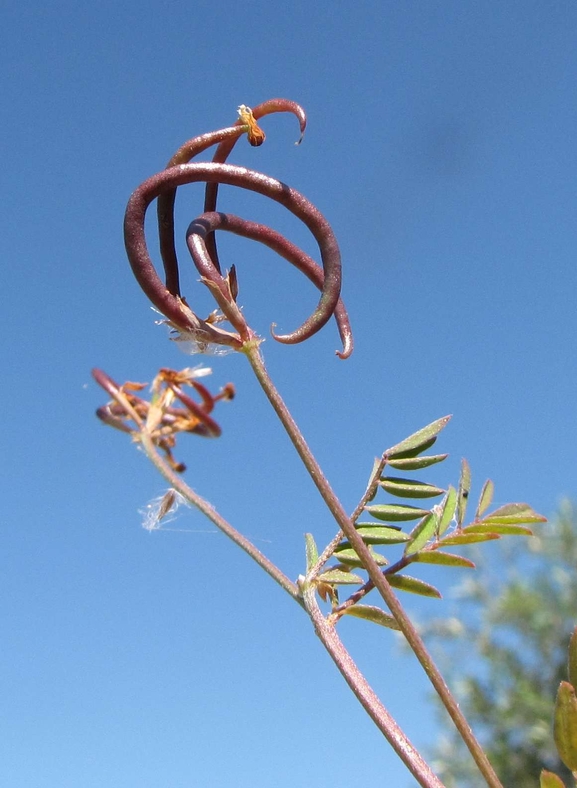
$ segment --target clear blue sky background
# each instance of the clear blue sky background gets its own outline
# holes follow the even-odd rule
[[[188,361],[167,339],[132,278],[123,250],[121,227],[125,201],[140,181],[159,170],[184,139],[234,122],[236,107],[280,95],[300,102],[309,112],[309,131],[299,149],[295,119],[277,115],[262,122],[269,138],[260,150],[239,143],[233,161],[268,172],[307,194],[329,218],[340,241],[344,263],[344,295],[355,331],[356,351],[348,363],[337,360],[334,325],[305,345],[289,348],[266,341],[266,361],[343,502],[351,510],[361,494],[375,454],[446,412],[455,414],[439,445],[452,459],[428,477],[443,484],[456,480],[461,455],[469,458],[478,490],[487,475],[495,480],[497,501],[526,500],[549,515],[562,495],[576,495],[576,273],[577,5],[569,0],[316,2],[37,3],[24,1],[4,9],[0,38],[2,125],[1,231],[4,404],[2,446],[0,721],[0,784],[12,788],[191,788],[406,785],[412,782],[344,686],[299,608],[197,515],[189,511],[173,525],[190,532],[145,533],[136,512],[165,486],[125,437],[99,425],[92,413],[105,399],[88,377],[91,366],[103,366],[115,379],[149,380],[160,365],[185,366]],[[186,478],[294,578],[303,570],[303,531],[312,530],[322,544],[335,530],[240,356],[212,359],[214,387],[234,380],[239,398],[219,410],[224,433],[220,441],[182,440],[180,451],[191,467]],[[351,620],[342,632],[361,665],[416,744],[424,749],[435,741],[425,678],[389,632]],[[273,319],[283,331],[296,327],[317,301],[316,291],[284,263],[235,239],[222,244],[224,263],[237,262],[245,312],[265,335]],[[308,235],[277,206],[223,189],[221,207],[273,225],[313,251]],[[200,187],[181,196],[181,229],[200,210]],[[416,616],[441,615],[448,602],[410,600]],[[191,272],[186,285],[189,300],[203,312],[209,302]],[[426,573],[449,596],[457,575]]]

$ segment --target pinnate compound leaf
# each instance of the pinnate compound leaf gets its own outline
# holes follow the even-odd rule
[[[448,546],[464,545],[477,543],[499,539],[500,535],[494,532],[481,534],[463,534],[462,532],[452,536],[448,536],[442,539],[440,543],[443,547]]]
[[[461,556],[436,550],[426,550],[418,553],[412,560],[415,562],[431,564],[436,564],[461,567],[475,568],[475,564],[470,560]]]
[[[412,457],[416,456],[431,446],[434,442],[438,434],[447,424],[452,416],[449,415],[433,422],[410,436],[386,451],[386,455],[391,459]]]
[[[424,498],[435,497],[444,493],[444,490],[433,485],[417,481],[395,477],[382,477],[379,484],[385,491],[392,495],[405,498]]]
[[[394,630],[399,630],[399,626],[393,616],[375,606],[363,605],[357,604],[345,609],[344,614],[373,622]]]
[[[577,689],[577,626],[574,630],[570,639],[568,663],[568,674],[570,683]]]
[[[471,476],[470,467],[466,459],[463,458],[461,462],[461,475],[459,484],[456,510],[457,514],[457,522],[460,527],[463,524],[465,517],[471,485]]]
[[[424,596],[436,598],[441,598],[440,592],[432,585],[416,578],[401,574],[392,574],[386,576],[390,585],[400,590]]]
[[[356,567],[362,567],[363,565],[359,557],[354,548],[345,547],[337,549],[334,554],[334,558],[340,562],[340,563]],[[380,566],[386,566],[389,562],[385,557],[370,548],[371,555],[375,561]],[[398,534],[397,530],[394,534]]]
[[[457,491],[451,484],[448,489],[445,497],[442,502],[438,505],[439,510],[438,536],[441,536],[447,529],[453,520],[455,515],[457,500]]]
[[[365,506],[365,510],[370,514],[380,520],[396,522],[403,521],[408,521],[418,519],[430,513],[428,510],[406,505],[388,504],[378,505]]]
[[[546,522],[546,518],[535,512],[527,503],[511,503],[503,506],[483,518],[482,522],[494,524],[524,524],[542,522]]]
[[[554,738],[559,756],[570,771],[577,771],[577,699],[574,687],[568,682],[561,682],[557,695],[554,717]]]
[[[404,553],[407,556],[416,553],[424,547],[437,532],[438,524],[438,518],[436,514],[432,512],[424,517],[421,521],[413,530],[410,535],[412,540],[406,546]]]
[[[542,770],[540,776],[540,788],[565,788],[565,785],[561,779],[555,774],[546,770]]]
[[[361,536],[363,540],[367,545],[374,544],[397,544],[406,542],[410,539],[410,535],[399,530],[398,528],[386,526],[382,526],[370,523],[361,523],[355,528]],[[351,547],[347,540],[342,546]]]
[[[466,527],[462,529],[462,533],[492,533],[504,535],[525,535],[532,536],[533,532],[528,527],[517,525],[511,525],[497,524],[483,520]]]
[[[318,560],[318,551],[316,543],[312,534],[308,533],[305,533],[305,539],[306,561],[307,572],[310,572],[317,562]]]
[[[390,459],[387,461],[387,465],[397,470],[402,470],[409,471],[422,469],[443,461],[448,457],[448,454],[442,454],[438,455],[432,455],[410,458],[402,458]]]
[[[363,584],[365,581],[359,576],[343,570],[334,568],[320,574],[318,580],[324,583],[340,585],[346,585]]]
[[[494,492],[494,484],[491,480],[487,480],[482,489],[479,501],[474,518],[475,520],[479,519],[491,503]]]

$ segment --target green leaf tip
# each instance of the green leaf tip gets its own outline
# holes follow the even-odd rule
[[[401,459],[415,456],[419,454],[434,443],[438,434],[448,423],[452,416],[449,415],[436,420],[386,451],[387,458],[394,459]]]

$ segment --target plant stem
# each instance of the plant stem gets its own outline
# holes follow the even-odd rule
[[[147,456],[157,469],[174,489],[178,491],[188,502],[199,510],[220,530],[242,549],[296,601],[302,606],[302,598],[298,587],[273,563],[265,556],[244,536],[240,533],[221,516],[211,504],[191,489],[177,473],[173,470],[159,453],[149,434],[143,429],[139,434],[143,448]]]
[[[422,788],[444,788],[443,783],[438,779],[386,709],[358,668],[340,639],[334,626],[328,622],[319,608],[314,584],[308,583],[303,590],[304,605],[312,620],[315,631],[358,700]]]
[[[349,519],[354,525],[362,512],[364,507],[367,503],[374,496],[380,476],[386,464],[386,458],[384,454],[381,458],[376,460],[364,494]],[[311,580],[315,579],[326,562],[331,558],[342,539],[344,531],[340,530],[323,551],[312,571],[308,573],[307,578]],[[371,590],[374,585],[371,584]]]
[[[361,560],[372,581],[399,625],[401,631],[418,659],[474,759],[489,788],[504,788],[491,764],[426,648],[424,643],[368,549],[327,480],[283,400],[268,374],[257,341],[244,343],[243,349],[259,382],[319,492],[336,521]]]

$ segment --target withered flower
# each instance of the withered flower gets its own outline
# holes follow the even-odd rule
[[[259,127],[251,109],[242,103],[238,108],[238,113],[243,125],[248,126],[247,137],[250,144],[254,147],[258,147],[264,143],[266,136],[263,130]]]
[[[142,433],[146,432],[155,444],[164,452],[171,467],[178,472],[183,472],[187,467],[174,459],[172,451],[175,447],[177,433],[186,432],[205,437],[218,437],[221,433],[221,427],[210,415],[218,401],[233,399],[235,391],[232,384],[228,384],[215,396],[196,379],[210,372],[206,369],[186,368],[180,371],[162,368],[152,383],[150,402],[140,394],[149,384],[143,383],[127,382],[120,386],[102,370],[92,369],[94,380],[112,397],[111,401],[96,411],[97,415],[104,423],[129,434],[137,441]],[[183,386],[191,387],[199,394],[201,402],[197,401],[184,391]]]

